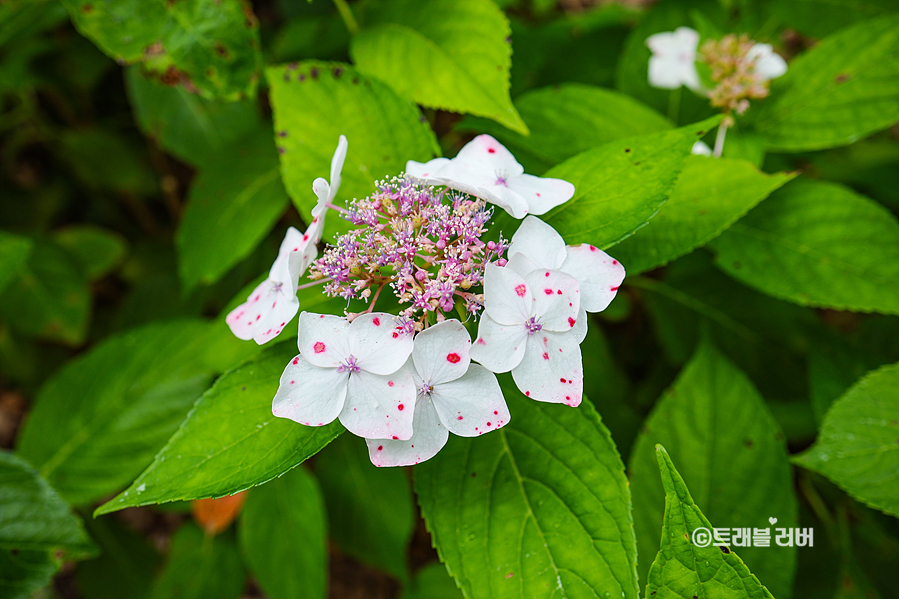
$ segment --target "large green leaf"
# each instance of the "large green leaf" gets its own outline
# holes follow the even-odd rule
[[[415,485],[422,511],[441,558],[468,599],[536,598],[637,597],[636,550],[630,510],[630,495],[620,459],[609,434],[589,401],[576,408],[528,400],[510,384],[504,384],[504,393],[512,414],[511,422],[498,431],[476,438],[452,437],[437,456],[415,468]]]
[[[100,546],[100,555],[94,559],[77,563],[75,574],[78,588],[85,599],[144,599],[152,589],[152,583],[160,562],[160,555],[143,536],[131,530],[114,518],[88,519],[86,524],[91,537]]]
[[[683,170],[666,203],[647,225],[617,245],[611,253],[626,267],[628,274],[632,276],[665,264],[699,247],[718,235],[772,192],[794,177],[789,174],[767,175],[743,160],[717,159],[700,156],[689,156]]]
[[[218,102],[204,99],[183,89],[168,87],[146,78],[136,66],[126,70],[126,86],[136,121],[145,134],[156,140],[160,146],[186,162],[201,165],[210,160],[221,160],[226,148],[234,142],[259,126],[260,120],[254,103],[248,100],[237,102]]]
[[[262,63],[257,21],[249,5],[239,0],[221,0],[211,3],[204,0],[180,0],[176,2],[137,0],[63,0],[76,28],[108,55],[122,64],[139,62],[170,85],[178,85],[189,91],[210,98],[218,97],[233,99],[255,91]]]
[[[375,190],[374,181],[397,175],[403,171],[408,160],[426,161],[440,153],[435,137],[415,105],[399,96],[385,84],[362,75],[347,65],[338,63],[304,62],[266,69],[271,91],[270,98],[274,112],[276,140],[281,156],[282,177],[289,194],[305,219],[317,201],[311,187],[315,177],[329,177],[331,159],[341,134],[348,138],[348,150],[337,203],[342,204],[344,198],[364,198]],[[347,229],[346,221],[332,216],[326,221],[326,236]]]
[[[25,551],[6,549],[0,549],[0,595],[5,599],[29,599],[33,592],[47,585],[61,564],[47,551]]]
[[[579,153],[616,139],[655,132],[671,128],[671,123],[657,112],[627,95],[600,87],[574,83],[529,90],[515,100],[515,106],[528,124],[530,135],[524,136],[483,118],[465,118],[456,129],[491,134],[510,149],[528,173],[539,175],[559,163]]]
[[[899,314],[899,221],[882,206],[841,186],[829,183],[799,179],[779,190],[710,244],[717,253],[717,264],[732,276],[772,296],[801,304],[847,310]]]
[[[811,37],[820,38],[835,32],[855,22],[886,14],[896,9],[893,0],[767,0],[765,13],[783,25]]]
[[[763,528],[769,526],[768,517],[777,518],[779,527],[793,528],[798,524],[798,505],[792,489],[792,478],[783,435],[761,397],[747,378],[705,341],[673,385],[656,405],[644,425],[635,445],[628,465],[634,504],[634,521],[639,555],[647,558],[659,551],[659,532],[665,512],[662,484],[657,475],[656,444],[663,444],[678,462],[682,476],[710,519],[720,526],[735,528]],[[773,543],[770,547],[740,547],[740,554],[752,571],[779,597],[790,597],[796,561],[796,547],[779,547]],[[638,564],[641,580],[646,581],[650,562],[646,558]]]
[[[80,266],[86,277],[91,281],[101,278],[116,268],[124,261],[127,251],[127,243],[120,235],[104,229],[88,225],[78,225],[66,227],[54,233],[54,241],[72,255]]]
[[[14,328],[28,334],[74,345],[80,344],[86,336],[90,312],[90,291],[79,264],[61,248],[48,240],[36,239],[31,252],[26,261],[18,266],[16,279],[9,283],[0,297],[0,318]]]
[[[228,147],[218,159],[206,162],[192,186],[188,202],[177,237],[179,252],[179,274],[185,287],[190,290],[199,283],[207,285],[214,283],[251,252],[268,233],[290,202],[282,183],[277,154],[269,131],[260,131]]]
[[[706,121],[676,130],[617,140],[574,156],[547,172],[545,176],[563,179],[575,185],[575,193],[572,199],[550,212],[544,219],[564,237],[568,244],[588,243],[603,248],[611,246],[632,234],[649,220],[665,202],[690,153],[693,143],[721,120],[719,116]]]
[[[164,569],[156,580],[150,595],[151,599],[236,599],[242,595],[246,574],[236,542],[230,535],[206,536],[193,522],[182,526],[173,537],[168,559]]]
[[[827,38],[791,63],[786,74],[772,82],[770,98],[760,103],[758,111],[748,115],[756,130],[764,134],[769,149],[787,151],[820,149],[848,144],[899,121],[899,13],[868,21],[846,28]]]
[[[200,399],[168,443],[156,456],[153,462],[128,489],[96,510],[98,515],[129,507],[181,500],[224,496],[261,484],[281,475],[316,453],[344,430],[338,422],[322,427],[308,427],[272,416],[271,405],[283,369],[296,352],[294,344],[289,342],[269,347],[247,363],[223,375]]]
[[[419,570],[412,581],[404,591],[399,599],[463,599],[463,595],[456,585],[453,579],[448,573],[443,564],[435,562],[424,567]]]
[[[207,344],[217,338],[207,323],[195,319],[149,325],[108,339],[61,369],[40,390],[36,403],[18,440],[18,452],[38,468],[42,475],[71,503],[84,504],[116,491],[135,477],[177,428],[193,402],[206,388],[215,369],[207,363]]]
[[[374,468],[370,462],[365,442],[352,435],[344,435],[330,445],[316,458],[315,467],[329,510],[331,536],[346,553],[389,572],[401,580],[408,580],[407,552],[415,520],[411,490],[405,472],[398,468]]]
[[[656,455],[661,472],[665,498],[664,521],[661,534],[661,548],[650,569],[645,595],[654,599],[742,599],[773,599],[772,594],[759,581],[730,547],[707,546],[699,547],[694,541],[700,542],[700,536],[693,536],[700,527],[711,531],[712,525],[695,503],[684,481],[678,473],[666,451],[661,445],[656,445]]]
[[[870,506],[899,518],[899,403],[899,364],[893,364],[869,373],[832,405],[826,414],[816,443],[809,450],[793,459],[797,464],[826,476],[854,497]]]
[[[245,559],[267,597],[274,599],[323,599],[326,595],[327,567],[327,517],[321,492],[314,477],[303,467],[293,469],[285,475],[250,491],[240,520],[240,541]]]
[[[19,268],[24,265],[32,250],[33,242],[29,238],[0,231],[0,292],[2,292],[6,285],[15,279]]]
[[[424,106],[461,113],[469,113],[490,118],[522,134],[528,134],[528,128],[512,104],[509,94],[509,76],[512,50],[509,38],[511,31],[505,16],[492,0],[391,0],[369,8],[363,30],[352,39],[350,49],[353,59],[360,71],[389,83],[399,93]]]

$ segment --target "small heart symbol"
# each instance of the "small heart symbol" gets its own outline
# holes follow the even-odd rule
[[[770,524],[773,525],[777,523],[778,519],[774,517],[769,517],[769,519],[768,519]]]

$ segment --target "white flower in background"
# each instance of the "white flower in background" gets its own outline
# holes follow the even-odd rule
[[[754,62],[754,73],[765,81],[777,78],[785,74],[787,70],[787,63],[781,56],[774,52],[771,44],[763,44],[759,43],[751,47],[746,56],[747,61]]]
[[[552,227],[536,217],[528,216],[513,236],[507,254],[509,258],[507,266],[525,277],[535,269],[551,270],[556,269],[576,279],[580,290],[580,309],[573,329],[579,342],[583,341],[587,328],[586,312],[598,312],[604,310],[614,298],[625,276],[624,267],[616,260],[594,246],[585,244],[566,247],[563,239]]]
[[[413,435],[407,440],[389,440],[367,439],[370,459],[376,466],[401,466],[417,464],[434,456],[447,442],[449,431],[460,436],[473,437],[501,427],[509,421],[510,415],[495,375],[479,365],[470,363],[470,338],[464,326],[457,320],[451,319],[432,326],[418,334],[415,338],[411,357],[406,366],[412,375],[417,394],[412,425]]]
[[[501,207],[518,220],[528,214],[542,214],[572,198],[575,190],[571,183],[559,179],[543,178],[525,174],[523,168],[505,147],[490,135],[480,135],[464,146],[454,159],[438,158],[423,164],[413,161],[406,162],[406,174],[431,184],[442,185],[482,198]]]
[[[712,154],[712,150],[707,144],[702,141],[696,141],[691,150],[692,155],[711,156]]]
[[[665,89],[677,89],[683,85],[695,91],[700,91],[702,87],[696,65],[697,52],[699,41],[699,35],[697,31],[687,27],[679,27],[673,32],[663,32],[652,35],[646,40],[646,44],[653,53],[649,61],[648,75],[650,86]]]
[[[491,264],[486,267],[484,289],[485,311],[480,322],[477,339],[470,351],[471,358],[495,373],[511,371],[517,386],[525,395],[536,400],[578,406],[582,400],[583,370],[578,337],[574,330],[580,307],[580,294],[578,282],[574,277],[557,270],[539,269],[522,276],[512,268]]]
[[[317,250],[308,233],[302,235],[295,227],[290,226],[280,247],[278,255],[270,270],[268,278],[255,288],[246,301],[230,312],[226,318],[226,322],[235,336],[244,340],[254,339],[260,346],[280,334],[286,324],[293,319],[299,309],[299,302],[296,296],[299,278],[317,254]]]
[[[395,326],[395,317],[386,313],[372,313],[359,315],[352,322],[336,316],[303,312],[300,318],[298,345],[300,352],[286,367],[280,379],[280,385],[273,401],[273,414],[310,426],[319,426],[330,423],[336,418],[352,433],[362,437],[378,439],[409,439],[412,435],[412,424],[416,391],[412,376],[403,366],[413,350],[413,338]]]

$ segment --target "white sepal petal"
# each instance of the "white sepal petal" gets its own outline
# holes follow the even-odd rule
[[[441,422],[433,406],[424,398],[419,398],[415,404],[413,423],[413,435],[407,440],[377,439],[366,439],[370,459],[373,464],[380,467],[395,466],[406,466],[418,464],[435,456],[446,443],[448,438],[448,432]]]
[[[412,357],[416,372],[423,381],[429,381],[431,385],[438,385],[461,378],[469,368],[470,360],[469,354],[471,343],[470,336],[462,323],[455,319],[449,319],[425,329],[415,337]]]
[[[559,270],[538,269],[530,273],[525,280],[533,296],[532,301],[531,313],[545,329],[556,331],[568,331],[574,327],[580,305],[580,295],[578,282],[574,277]]]
[[[298,354],[288,365],[281,376],[278,390],[273,400],[272,411],[274,416],[290,419],[302,424],[312,426],[321,426],[332,422],[342,410],[346,398],[348,373],[339,373],[333,368],[320,368],[309,363]]]
[[[582,304],[575,324],[571,331],[580,345],[584,340],[587,334],[589,318]]]
[[[361,369],[375,374],[386,375],[397,371],[405,364],[413,349],[413,339],[411,335],[406,335],[396,328],[394,315],[385,313],[371,313],[360,315],[354,319],[349,329],[349,349]]]
[[[489,264],[485,267],[484,288],[484,302],[485,310],[496,322],[509,325],[523,323],[530,317],[533,297],[524,277],[512,269],[504,267],[499,267],[494,264]]]
[[[446,158],[436,158],[426,163],[421,163],[411,160],[407,162],[405,171],[407,175],[426,182],[434,184],[442,184],[442,180],[438,176],[441,169],[451,161]]]
[[[414,381],[409,369],[403,368],[397,372],[387,375],[378,375],[363,370],[351,374],[348,379],[346,400],[339,416],[340,422],[351,432],[358,436],[371,439],[409,439],[413,433],[413,417],[416,392]]]
[[[536,400],[554,403],[564,403],[573,407],[580,404],[583,392],[583,372],[582,359],[579,344],[573,332],[560,333],[549,331],[541,331],[527,338],[527,350],[520,364],[512,370],[512,375],[519,389],[527,396]]]
[[[520,273],[524,275],[537,268],[550,269],[558,269],[564,261],[566,254],[566,248],[563,238],[549,225],[535,216],[527,216],[512,237],[507,252],[510,261],[518,255],[526,256],[534,266],[526,272]]]
[[[786,62],[781,56],[774,52],[771,44],[755,44],[747,53],[746,58],[751,61],[755,60],[755,73],[761,76],[762,80],[768,80],[780,77],[785,74],[788,68]]]
[[[604,310],[614,298],[626,274],[623,266],[616,260],[601,250],[591,245],[583,244],[575,246],[569,246],[567,256],[560,269],[578,280],[580,287],[580,303],[588,312],[598,312]]]
[[[464,375],[456,380],[435,386],[431,400],[441,420],[449,431],[459,436],[472,437],[500,428],[510,421],[510,414],[495,375],[480,365],[472,364]]]
[[[470,351],[470,357],[492,372],[499,373],[508,371],[518,366],[524,356],[528,334],[524,324],[505,325],[495,322],[487,312],[481,318],[479,325],[477,341],[472,344]]]
[[[303,312],[300,317],[298,340],[298,348],[305,359],[314,366],[336,368],[344,364],[350,355],[349,336],[350,325],[346,319],[331,315]]]
[[[518,177],[511,178],[507,181],[507,185],[510,190],[520,196],[525,201],[528,213],[537,215],[541,215],[571,199],[575,192],[575,186],[569,182],[559,179],[533,176],[533,175],[524,174]]]

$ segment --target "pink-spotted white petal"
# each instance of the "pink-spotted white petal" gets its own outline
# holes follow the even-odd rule
[[[508,325],[521,324],[529,319],[533,302],[533,296],[525,278],[512,269],[504,267],[499,267],[494,264],[489,264],[485,267],[484,290],[484,303],[486,312],[497,322]]]
[[[528,212],[528,204],[525,198],[508,186],[506,182],[489,184],[476,187],[473,186],[473,191],[467,191],[459,186],[460,190],[475,196],[480,197],[502,208],[514,218],[519,219],[523,218]]]
[[[261,319],[267,305],[270,305],[269,299],[269,291],[273,289],[274,283],[267,279],[258,285],[249,296],[246,302],[233,309],[226,317],[226,322],[235,336],[243,340],[253,339],[256,326]]]
[[[431,326],[415,336],[412,357],[417,375],[424,381],[436,386],[458,379],[464,375],[469,368],[470,360],[469,354],[471,343],[470,336],[461,322],[455,319],[449,319]]]
[[[343,409],[339,415],[340,422],[351,432],[358,436],[371,439],[409,439],[413,432],[413,419],[416,390],[412,375],[408,369],[404,368],[389,375],[379,375],[361,370],[350,375],[347,387],[347,396]]]
[[[429,459],[438,453],[446,443],[448,438],[448,432],[441,422],[432,404],[425,398],[420,397],[416,402],[413,420],[413,435],[407,440],[379,439],[366,439],[370,459],[373,464],[380,467],[414,465]]]
[[[573,277],[559,270],[538,269],[528,274],[525,280],[533,295],[532,300],[531,315],[535,317],[544,329],[555,331],[569,331],[574,327],[580,306],[578,281]]]
[[[527,258],[534,267],[520,274],[527,275],[532,270],[539,268],[546,269],[558,269],[562,264],[566,255],[566,248],[563,238],[549,225],[535,216],[527,216],[512,237],[507,253],[510,263],[519,255]]]
[[[346,319],[331,315],[303,312],[300,317],[298,340],[298,348],[305,359],[315,366],[333,368],[345,365],[350,355],[349,333],[350,325]]]
[[[582,244],[575,246],[569,246],[567,256],[560,270],[576,278],[580,286],[580,298],[581,304],[588,312],[598,312],[604,310],[614,298],[626,274],[623,266],[616,260],[601,250],[591,245]]]
[[[521,362],[512,372],[513,379],[520,390],[527,396],[536,400],[554,403],[563,403],[573,407],[580,404],[583,392],[583,373],[582,358],[578,341],[572,332],[560,333],[543,330],[529,337],[527,341],[527,350]]]
[[[571,199],[576,191],[574,185],[569,182],[559,179],[541,177],[525,174],[509,179],[506,183],[508,189],[523,199],[527,207],[527,213],[541,215]]]
[[[304,425],[321,426],[332,422],[343,409],[347,393],[348,373],[340,373],[334,368],[323,368],[310,364],[299,354],[286,367],[280,379],[280,384],[272,405],[272,413],[277,417],[287,418]]]
[[[303,234],[293,227],[289,227],[280,246],[278,255],[270,270],[268,278],[273,281],[281,283],[286,286],[291,286],[294,294],[299,280],[292,278],[289,266],[289,258],[291,253],[305,248],[306,242],[303,238]]]
[[[586,311],[582,305],[580,308],[575,324],[571,329],[572,335],[573,333],[579,345],[585,340],[588,329],[589,318]]]
[[[265,309],[255,327],[253,338],[260,346],[280,335],[287,323],[291,321],[299,310],[300,304],[294,292],[284,293],[285,289],[282,287],[280,291],[270,295],[272,303],[264,305]]]
[[[431,396],[431,400],[441,420],[449,431],[459,436],[472,437],[500,428],[509,422],[510,414],[495,375],[479,364],[471,364],[468,370],[461,378],[434,386]]]
[[[426,163],[421,163],[411,160],[407,162],[405,171],[407,175],[432,184],[444,184],[444,181],[439,176],[441,169],[449,163],[449,158],[434,158]]]
[[[396,326],[395,318],[392,314],[378,312],[360,315],[353,320],[349,330],[349,349],[361,369],[372,373],[384,375],[395,372],[403,366],[413,350],[413,337],[402,333]]]
[[[472,345],[470,351],[470,357],[492,372],[499,373],[508,371],[518,366],[524,356],[528,334],[524,324],[504,325],[493,320],[489,313],[484,313],[479,323],[478,338]]]

